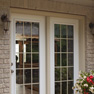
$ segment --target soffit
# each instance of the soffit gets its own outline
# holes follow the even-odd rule
[[[52,0],[55,1],[62,2],[69,3],[82,5],[89,6],[94,6],[94,0]]]

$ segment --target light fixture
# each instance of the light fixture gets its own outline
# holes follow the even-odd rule
[[[8,19],[7,14],[3,14],[1,17],[1,22],[2,20],[4,26],[4,30],[6,33],[9,29],[10,23],[9,17]]]
[[[94,23],[90,23],[89,26],[90,30],[91,28],[91,32],[94,36]]]

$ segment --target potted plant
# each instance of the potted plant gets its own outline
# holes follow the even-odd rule
[[[86,72],[82,72],[82,70],[79,74],[79,78],[77,79],[74,87],[71,88],[74,89],[75,89],[75,93],[78,94],[78,92],[81,94],[94,94],[94,71]]]

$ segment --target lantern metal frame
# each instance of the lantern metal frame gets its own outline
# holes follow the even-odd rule
[[[1,22],[2,20],[4,26],[4,30],[6,33],[9,29],[10,25],[10,21],[8,17],[7,18],[7,14],[3,14],[1,17]]]
[[[90,22],[92,23],[89,23],[89,27],[91,31],[92,35],[94,35],[94,23]]]

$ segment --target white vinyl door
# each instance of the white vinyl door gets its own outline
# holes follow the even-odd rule
[[[11,67],[14,72],[13,74],[12,72],[12,94],[46,94],[45,89],[46,88],[45,81],[45,72],[46,74],[45,67],[45,34],[45,21],[44,17],[39,16],[21,15],[14,15],[16,14],[12,15],[12,22],[11,33],[12,37],[11,41],[12,46],[11,61],[13,62],[13,66]]]
[[[78,20],[61,18],[49,17],[45,20],[45,17],[43,16],[28,15],[22,14],[24,15],[16,14],[12,14],[11,17],[12,22],[11,23],[11,61],[13,64],[13,66],[11,66],[11,70],[15,71],[11,75],[11,94],[74,94],[74,92],[72,89],[72,87],[78,77],[79,65],[79,43]],[[46,27],[45,25],[46,22]]]
[[[50,40],[49,38],[50,44],[50,65],[49,63],[50,69],[50,94],[74,94],[74,90],[73,92],[72,87],[73,86],[75,82],[78,77],[79,65],[79,51],[78,42],[79,44],[78,39],[79,34],[78,31],[78,20],[71,19],[67,19],[59,18],[50,17],[49,20],[48,24],[50,28],[49,30]]]

